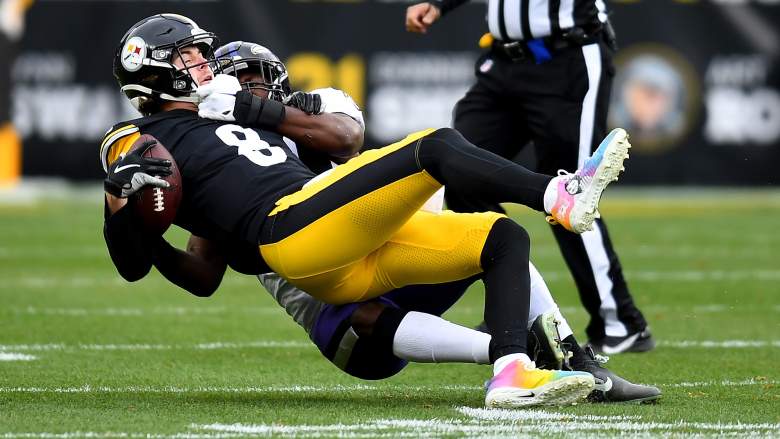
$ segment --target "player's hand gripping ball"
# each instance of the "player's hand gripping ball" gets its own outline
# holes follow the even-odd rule
[[[129,152],[139,149],[146,149],[141,152],[141,157],[165,160],[170,163],[170,175],[153,175],[169,183],[167,188],[148,185],[143,187],[134,194],[136,215],[142,220],[144,226],[150,233],[163,234],[173,222],[182,197],[182,182],[180,172],[174,159],[168,150],[151,135],[142,135],[134,143]]]

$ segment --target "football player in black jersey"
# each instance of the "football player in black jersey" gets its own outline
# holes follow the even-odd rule
[[[550,213],[553,220],[578,233],[591,227],[602,191],[619,173],[628,148],[627,135],[619,129],[609,135],[580,171],[553,177],[538,174],[476,148],[451,129],[425,130],[387,147],[366,152],[313,182],[314,175],[290,150],[277,130],[293,109],[271,99],[260,99],[245,91],[217,87],[208,94],[195,95],[196,88],[208,85],[214,78],[212,51],[215,37],[184,17],[166,14],[146,18],[126,32],[116,54],[114,71],[124,93],[146,117],[115,126],[101,145],[107,174],[107,217],[105,234],[112,258],[124,277],[137,280],[149,271],[154,255],[128,237],[139,234],[126,206],[128,197],[146,184],[161,185],[151,174],[161,173],[166,163],[124,154],[140,133],[153,135],[167,147],[179,166],[183,180],[183,198],[174,223],[199,236],[218,242],[239,242],[260,247],[255,272],[273,271],[319,299],[334,304],[366,300],[405,285],[453,281],[480,274],[486,285],[486,321],[491,330],[490,360],[494,363],[494,376],[487,390],[486,405],[506,407],[569,403],[588,395],[595,384],[590,373],[537,370],[526,354],[526,342],[529,281],[528,264],[529,240],[525,230],[501,214],[427,214],[417,209],[444,184],[497,201],[519,203]],[[222,110],[228,123],[198,119],[195,102],[208,100],[213,95],[235,96],[234,107]]]
[[[489,336],[438,317],[462,297],[467,287],[478,277],[435,285],[418,285],[397,289],[365,302],[340,305],[325,304],[293,286],[274,272],[257,276],[269,293],[306,332],[325,357],[348,374],[363,379],[384,379],[401,371],[410,362],[460,362],[485,364],[489,362]],[[280,132],[296,143],[287,142],[309,168],[327,169],[360,146],[364,124],[362,114],[352,99],[340,90],[328,89],[291,93],[286,83],[286,68],[270,50],[256,43],[230,42],[216,50],[215,57],[229,59],[221,71],[236,75],[241,86],[259,97],[276,99],[316,116],[302,119],[294,127],[280,127]],[[630,383],[602,366],[593,353],[580,349],[566,320],[560,313],[541,275],[531,265],[531,302],[529,310],[528,348],[533,360],[540,366],[587,371],[594,375],[596,385],[588,400],[596,402],[639,402],[655,400],[661,395],[657,388]],[[213,276],[221,277],[226,265],[226,257],[216,243],[194,236],[190,239],[187,253],[169,255],[184,261],[191,257],[211,266]],[[436,212],[442,211],[441,197],[433,197],[422,209]],[[222,117],[220,112],[214,112],[201,103],[199,114],[204,117]],[[340,154],[332,155],[320,150],[334,150],[333,145],[346,145]],[[246,256],[256,258],[257,252],[249,250]],[[203,276],[202,272],[180,274]]]

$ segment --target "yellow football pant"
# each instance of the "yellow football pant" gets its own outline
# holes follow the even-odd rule
[[[296,286],[323,301],[334,304],[340,304],[366,300],[407,285],[441,283],[463,279],[481,272],[481,252],[493,223],[504,215],[493,213],[463,214],[446,211],[438,214],[417,211],[441,186],[415,160],[415,150],[420,139],[434,131],[428,130],[413,134],[399,142],[381,149],[368,151],[338,167],[330,174],[302,189],[279,200],[266,221],[273,221],[271,242],[261,243],[260,251],[265,261],[273,270]]]

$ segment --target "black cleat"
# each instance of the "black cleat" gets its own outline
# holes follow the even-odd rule
[[[642,331],[622,337],[607,336],[602,339],[589,341],[586,346],[591,346],[596,353],[610,355],[628,352],[646,352],[652,350],[655,346],[655,341],[647,328]]]
[[[661,397],[661,390],[655,387],[631,383],[601,365],[609,359],[599,355],[595,355],[591,347],[586,347],[583,355],[574,355],[571,360],[571,366],[574,370],[590,372],[594,377],[596,383],[594,389],[588,396],[587,401],[601,403],[649,403],[654,402]]]
[[[531,326],[528,333],[527,344],[527,351],[529,356],[539,368],[554,370],[570,370],[568,361],[571,357],[571,352],[567,350],[560,335],[559,328],[560,323],[556,317],[555,312],[549,312],[549,311],[538,316]]]

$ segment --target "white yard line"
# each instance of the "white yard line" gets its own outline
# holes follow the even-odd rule
[[[748,270],[651,270],[624,271],[627,279],[632,280],[655,282],[659,281],[678,282],[733,281],[749,280],[758,281],[780,281],[780,270],[766,269],[752,269]],[[125,281],[118,277],[63,276],[24,275],[7,279],[0,285],[0,289],[15,289],[22,288],[39,289],[62,288],[79,288],[128,285]],[[256,286],[260,291],[260,283],[252,276],[233,276],[224,280],[224,285],[240,287],[249,286]],[[562,271],[546,271],[541,274],[548,281],[557,281],[570,278],[570,273]]]
[[[82,275],[78,276],[69,275],[34,275],[25,274],[9,278],[3,280],[0,289],[6,289],[15,290],[20,288],[41,289],[86,288],[103,287],[130,286],[130,284],[117,276],[86,276]],[[259,281],[253,276],[231,276],[224,279],[222,285],[237,287],[256,286],[258,291],[262,291]],[[160,280],[158,285],[170,285],[164,281]]]
[[[165,316],[230,315],[240,314],[257,315],[272,315],[287,316],[279,306],[251,307],[205,306],[177,307],[173,306],[165,307],[116,307],[96,308],[66,307],[42,307],[28,306],[26,307],[12,307],[0,309],[0,313],[8,313],[16,315],[75,317],[132,317]],[[699,313],[703,314],[762,310],[760,311],[780,312],[780,306],[767,307],[759,304],[708,304],[706,305],[678,306],[670,305],[649,305],[642,308],[647,312]],[[563,314],[585,313],[584,308],[577,306],[560,307]],[[477,312],[481,311],[474,307],[460,307],[463,312]]]
[[[653,422],[642,422],[640,416],[623,417],[617,416],[582,416],[536,410],[495,410],[461,407],[456,410],[470,419],[438,419],[426,420],[394,419],[378,420],[355,424],[303,425],[251,424],[226,424],[216,423],[191,427],[226,433],[237,433],[252,436],[311,437],[363,437],[370,434],[406,436],[410,434],[419,437],[440,437],[444,435],[465,435],[469,437],[527,437],[542,434],[575,434],[579,437],[596,437],[603,435],[615,436],[630,433],[640,433],[644,435],[663,435],[671,433],[716,433],[742,437],[758,434],[780,433],[780,424],[691,423],[682,421],[673,423]]]
[[[747,424],[743,423],[706,423],[681,421],[672,423],[656,422],[641,422],[641,416],[606,416],[578,415],[537,410],[498,410],[478,408],[461,407],[456,410],[464,415],[476,420],[497,422],[502,425],[520,426],[522,431],[526,433],[534,432],[541,433],[563,433],[609,431],[624,434],[628,432],[674,433],[683,433],[687,431],[691,431],[702,433],[743,433],[747,434],[764,433],[780,433],[780,423]]]
[[[16,307],[8,308],[7,311],[16,315],[83,317],[99,316],[124,317],[163,316],[176,316],[236,314],[273,314],[286,315],[279,306],[257,307],[228,307],[224,306],[216,307],[161,307],[147,308],[129,307],[125,308],[119,307],[97,308],[45,308],[29,306],[27,307]]]
[[[276,341],[266,340],[264,341],[234,342],[209,342],[193,344],[72,344],[60,343],[38,344],[0,345],[0,351],[73,351],[77,350],[98,351],[152,351],[175,350],[212,350],[258,348],[313,348],[314,346],[311,342],[301,341]]]
[[[705,387],[719,386],[728,387],[733,387],[752,386],[756,385],[761,386],[767,385],[772,386],[780,384],[780,381],[763,379],[750,378],[745,380],[737,381],[730,380],[714,381],[686,382],[667,384],[659,384],[657,385],[666,388],[682,388]]]
[[[410,386],[382,386],[358,384],[354,385],[305,386],[286,386],[232,387],[219,386],[209,387],[188,387],[166,386],[159,387],[145,386],[136,386],[118,387],[85,385],[77,387],[0,387],[0,393],[31,393],[98,394],[131,393],[178,394],[222,393],[233,394],[299,393],[347,393],[361,391],[381,391],[386,390],[404,392],[428,392],[436,390],[469,391],[482,391],[484,386],[474,385]]]
[[[580,415],[556,411],[535,409],[519,410],[502,410],[466,407],[455,407],[455,412],[463,418],[437,419],[378,419],[355,423],[296,425],[227,423],[191,424],[190,430],[173,434],[126,432],[98,432],[80,431],[59,433],[49,432],[0,432],[0,439],[24,438],[29,439],[67,439],[79,437],[98,438],[188,438],[207,439],[242,437],[368,438],[372,437],[389,438],[423,438],[449,436],[486,437],[537,437],[541,435],[565,435],[585,438],[622,437],[627,434],[653,437],[713,435],[735,437],[772,437],[780,434],[780,423],[716,423],[683,421],[667,422],[643,421],[643,415]],[[138,387],[118,389],[85,386],[58,393],[69,393],[121,391],[182,393],[186,391],[211,392],[306,392],[361,391],[381,389],[371,385],[355,385],[353,386],[225,388],[221,387],[188,389],[171,387],[165,388]],[[747,380],[738,382],[727,381],[706,383],[680,383],[679,387],[690,387],[707,384],[732,385],[766,384],[762,381]],[[427,391],[437,386],[395,386],[383,389],[401,391]],[[33,389],[0,389],[0,393],[38,391]],[[465,386],[458,389],[479,390],[480,386]]]
[[[36,356],[29,355],[25,354],[10,352],[4,352],[0,351],[0,361],[30,361],[38,359]]]
[[[780,280],[780,270],[762,269],[755,269],[753,270],[638,270],[630,270],[624,271],[625,277],[630,281],[639,281],[654,282],[661,281],[672,282],[737,281],[747,280],[758,281],[775,281]],[[544,271],[540,272],[546,281],[559,281],[571,278],[570,272],[556,271]]]
[[[128,344],[92,344],[80,343],[76,344],[60,343],[28,344],[0,344],[0,351],[11,352],[15,351],[30,352],[61,351],[156,351],[179,350],[213,350],[286,348],[303,349],[314,349],[314,344],[308,341],[257,340],[240,342],[220,341],[186,344],[160,344],[150,343]],[[720,341],[708,340],[660,340],[657,345],[668,348],[694,348],[717,349],[753,348],[780,348],[780,340],[724,340]]]
[[[288,393],[345,393],[362,391],[425,392],[445,390],[452,391],[483,391],[484,387],[480,385],[428,385],[422,386],[402,385],[384,386],[365,384],[316,386],[305,385],[283,386],[250,386],[240,387],[218,386],[185,387],[175,386],[130,386],[116,387],[85,384],[77,387],[0,387],[0,393],[43,393],[88,394],[139,393],[170,394],[189,394],[212,393],[243,394]],[[674,383],[656,383],[660,388],[728,387],[760,386],[780,384],[780,381],[751,378],[740,380],[730,380]],[[624,416],[620,419],[629,419]]]
[[[776,348],[780,347],[780,340],[770,340],[766,341],[758,340],[724,340],[720,341],[706,340],[682,340],[678,341],[664,340],[658,340],[658,345],[663,347],[678,348],[707,348],[722,349],[745,348],[763,348],[767,347]]]
[[[76,431],[72,432],[59,433],[49,432],[12,432],[0,433],[0,439],[65,439],[88,438],[109,438],[113,439],[117,438],[138,439],[221,439],[242,437],[242,435],[235,433],[205,433],[187,432],[171,434],[157,433],[141,433],[104,431],[100,432],[96,431]]]

